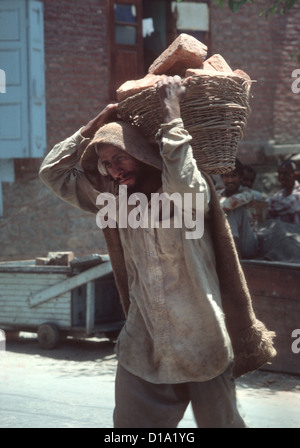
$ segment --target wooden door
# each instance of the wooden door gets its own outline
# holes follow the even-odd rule
[[[109,0],[109,16],[108,25],[110,64],[110,99],[116,99],[116,90],[120,85],[129,80],[138,79],[143,77],[143,47],[142,24],[142,0]]]

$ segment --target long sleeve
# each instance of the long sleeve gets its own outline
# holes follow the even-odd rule
[[[221,208],[229,210],[233,210],[240,207],[244,205],[250,204],[254,199],[254,195],[253,191],[246,187],[240,187],[238,192],[229,197],[222,196],[220,199]]]
[[[162,188],[164,192],[171,194],[176,192],[182,194],[189,193],[204,193],[204,203],[205,211],[207,212],[210,199],[210,193],[209,186],[199,170],[195,161],[191,144],[192,136],[183,128],[183,123],[181,119],[176,119],[167,124],[163,124],[157,136],[160,146],[161,153],[163,161],[162,184]]]
[[[54,146],[45,158],[40,169],[40,178],[57,196],[74,206],[88,212],[97,213],[96,198],[99,193],[93,186],[79,165],[81,155],[86,147],[90,140],[82,137],[79,130],[72,136]]]

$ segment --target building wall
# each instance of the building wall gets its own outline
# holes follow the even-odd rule
[[[242,161],[256,165],[260,170],[275,170],[274,152],[271,145],[300,144],[299,109],[300,94],[294,94],[291,89],[292,79],[290,73],[300,65],[290,59],[290,55],[300,43],[300,3],[286,16],[266,21],[257,14],[264,1],[243,7],[235,16],[226,7],[219,9],[211,1],[211,39],[210,54],[220,53],[233,69],[240,68],[247,72],[253,80],[251,107],[252,111],[239,153]],[[106,0],[44,0],[45,24],[46,88],[47,112],[47,131],[48,151],[56,143],[73,133],[101,110],[108,102],[109,81],[106,6]],[[102,232],[96,227],[95,218],[69,206],[54,196],[38,179],[38,171],[41,160],[16,160],[15,165],[16,183],[3,185],[4,197],[4,218],[0,223],[0,260],[45,256],[50,251],[73,250],[77,256],[89,253],[102,253],[106,250]]]
[[[108,94],[108,66],[106,18],[106,0],[44,0],[45,53],[46,75],[47,141],[48,151],[58,142],[71,135],[102,110],[109,101]],[[96,227],[95,218],[71,207],[54,196],[38,179],[38,171],[41,163],[40,159],[22,160],[15,160],[16,183],[11,184],[3,183],[4,207],[4,218],[0,223],[0,260],[30,258],[47,255],[48,251],[74,250],[76,255],[105,252],[105,245],[101,230]]]
[[[265,2],[259,1],[252,5],[247,5],[241,8],[238,14],[232,14],[225,6],[222,10],[212,5],[211,12],[211,53],[220,53],[234,70],[239,68],[248,73],[254,82],[252,86],[251,112],[243,141],[240,146],[240,157],[243,161],[257,165],[261,165],[266,169],[273,169],[276,161],[271,155],[279,155],[277,145],[298,145],[295,150],[300,152],[300,128],[298,124],[300,117],[300,94],[293,93],[291,88],[292,82],[291,73],[299,66],[299,62],[291,57],[298,47],[300,42],[300,3],[296,4],[294,8],[286,15],[267,19],[258,15]],[[275,150],[271,148],[275,144]]]
[[[44,0],[45,16],[45,39],[47,102],[47,122],[48,144],[50,149],[58,141],[71,134],[102,110],[104,106],[108,101],[108,59],[107,50],[106,7],[106,0]]]

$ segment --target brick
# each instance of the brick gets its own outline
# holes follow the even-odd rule
[[[165,75],[161,75],[147,74],[145,77],[139,80],[134,80],[128,81],[121,85],[117,91],[117,98],[119,102],[129,97],[138,93],[147,88],[154,86],[158,82],[165,77],[167,77]]]
[[[207,47],[192,36],[182,33],[174,41],[153,63],[147,72],[154,74],[177,75],[184,76],[187,69],[190,68],[201,68],[204,61],[207,55]]]
[[[238,69],[235,69],[233,73],[243,78],[248,81],[251,81],[251,79],[249,75],[242,70]]]
[[[74,253],[75,252],[69,251],[67,252],[49,252],[47,256],[48,260],[48,265],[55,265],[68,266],[70,262],[71,261],[75,258]]]
[[[35,261],[36,265],[51,265],[64,266],[68,266],[70,263],[74,258],[74,253],[70,251],[68,252],[49,252],[47,256],[48,257],[36,257]]]
[[[246,81],[248,81],[244,84],[246,89],[249,92],[251,88],[252,84],[250,76],[242,70],[238,69],[236,70],[234,70],[233,75],[234,75],[238,76],[242,78]]]
[[[232,72],[226,72],[228,73],[218,71],[214,69],[213,70],[209,69],[188,69],[185,74],[186,79],[187,78],[193,76],[210,75],[219,74],[223,75],[225,74],[232,75]]]
[[[43,266],[48,264],[48,258],[42,257],[36,257],[35,262],[36,266]]]
[[[203,65],[203,69],[209,71],[213,72],[218,71],[217,69],[206,60],[207,61],[204,61]]]
[[[246,80],[250,81],[250,77],[246,73],[241,70],[237,70],[233,71],[231,69],[226,71],[222,70],[222,71],[215,69],[211,64],[206,61],[205,61],[203,65],[203,68],[199,69],[196,69],[190,68],[186,70],[185,77],[187,78],[192,76],[211,75],[226,75],[231,76],[236,75],[245,79]],[[225,68],[225,65],[222,66]]]
[[[215,70],[223,72],[232,72],[232,70],[223,57],[219,54],[215,54],[205,61],[207,66],[208,64],[214,68]]]

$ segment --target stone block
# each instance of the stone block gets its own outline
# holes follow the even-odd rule
[[[251,79],[249,75],[242,70],[238,69],[235,69],[233,73],[243,78],[248,81],[251,81]]]
[[[203,70],[210,71],[210,72],[214,72],[219,71],[215,68],[214,67],[214,66],[209,63],[207,59],[205,62],[204,60],[203,66]]]
[[[75,258],[74,255],[74,253],[70,251],[66,252],[49,252],[47,258],[48,256],[49,261],[48,264],[51,265],[55,265],[68,266],[70,262],[71,261]]]
[[[207,66],[208,64],[214,68],[215,70],[223,72],[232,72],[232,70],[223,57],[219,54],[215,54],[205,61]]]
[[[117,98],[119,102],[144,90],[157,84],[161,79],[165,77],[165,75],[147,74],[144,78],[137,80],[132,80],[128,81],[121,85],[117,91]]]
[[[147,72],[154,74],[163,74],[172,76],[176,75],[183,76],[188,68],[200,68],[202,65],[207,55],[207,47],[195,38],[184,33],[182,33],[174,41],[153,63]]]
[[[219,72],[214,69],[213,70],[201,69],[188,69],[185,74],[185,78],[186,78],[194,76],[209,75],[220,74],[224,75],[226,73],[224,72]]]
[[[68,266],[70,263],[74,258],[74,253],[70,251],[71,252],[49,252],[47,256],[48,257],[37,257],[35,261],[37,266],[38,265],[49,265],[64,266]]]
[[[43,266],[48,264],[48,258],[44,257],[37,257],[35,260],[36,267],[37,266]]]

